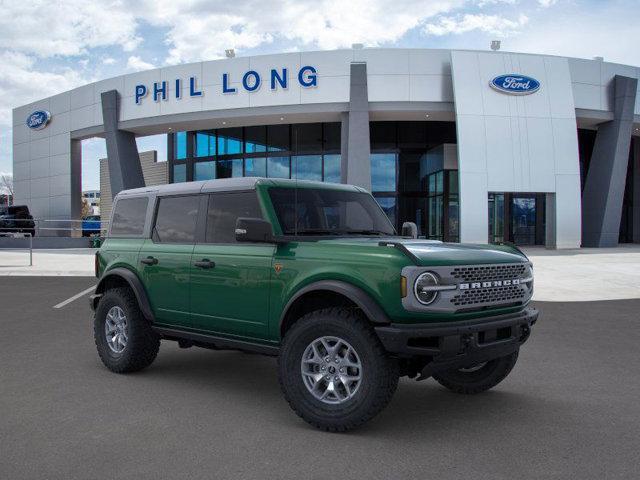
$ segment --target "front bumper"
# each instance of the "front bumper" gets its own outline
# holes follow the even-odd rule
[[[468,367],[513,353],[528,339],[532,326],[537,320],[539,314],[536,308],[528,307],[520,312],[469,321],[411,325],[393,324],[374,328],[386,351],[401,357],[426,357],[429,362],[422,373],[423,378],[437,371]]]

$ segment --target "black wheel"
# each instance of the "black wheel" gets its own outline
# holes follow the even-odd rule
[[[467,368],[445,371],[433,375],[434,379],[443,386],[454,392],[464,394],[475,394],[483,392],[494,387],[507,377],[515,365],[518,357],[518,350],[512,354]]]
[[[127,288],[115,288],[106,291],[100,300],[94,318],[94,337],[99,356],[106,367],[117,373],[126,373],[140,370],[150,365],[156,357],[160,346],[159,336],[152,330],[149,322],[145,319],[140,310],[133,292]]]
[[[283,341],[278,363],[279,381],[285,397],[293,410],[308,423],[322,430],[337,432],[347,431],[361,425],[375,416],[389,403],[397,387],[399,376],[397,362],[389,358],[370,325],[361,315],[347,308],[329,308],[312,312],[299,319],[286,334]]]

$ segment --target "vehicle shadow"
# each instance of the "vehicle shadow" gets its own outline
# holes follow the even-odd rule
[[[427,429],[432,434],[446,434],[457,428],[467,431],[476,427],[482,430],[481,424],[490,425],[497,418],[508,419],[512,426],[531,424],[542,421],[551,421],[551,417],[570,411],[571,405],[562,403],[554,405],[533,392],[542,390],[528,388],[520,392],[506,381],[495,389],[482,394],[469,396],[452,393],[431,379],[419,382],[403,377],[391,403],[376,419],[355,431],[355,435],[373,435],[384,434],[386,438],[422,435]],[[186,352],[175,348],[170,351],[161,352],[157,362],[142,374],[172,385],[179,384],[180,390],[187,395],[191,389],[200,393],[210,390],[212,394],[224,392],[224,398],[233,398],[246,405],[249,399],[255,399],[257,408],[265,409],[263,417],[293,428],[312,429],[295,417],[284,400],[278,384],[276,358],[230,351],[213,351],[196,349]]]

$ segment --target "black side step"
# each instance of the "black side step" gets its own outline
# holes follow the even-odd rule
[[[272,356],[279,356],[279,347],[275,346],[258,343],[245,340],[233,339],[212,334],[200,333],[165,327],[153,326],[152,329],[166,339],[179,341],[183,340],[192,341],[194,345],[203,344],[221,350],[238,350]]]

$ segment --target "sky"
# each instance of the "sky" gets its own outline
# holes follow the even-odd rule
[[[490,40],[501,39],[503,51],[541,53],[588,58],[601,55],[607,61],[640,66],[640,5],[638,0],[368,0],[236,0],[232,2],[217,0],[94,0],[40,1],[0,0],[0,173],[12,173],[12,108],[101,79],[160,66],[223,58],[225,49],[234,48],[238,56],[305,50],[326,50],[349,47],[354,43],[377,47],[489,49]],[[83,141],[83,189],[98,188],[98,159],[106,156],[103,139]],[[158,149],[160,159],[166,158],[166,140],[162,136],[139,139],[139,150]]]

